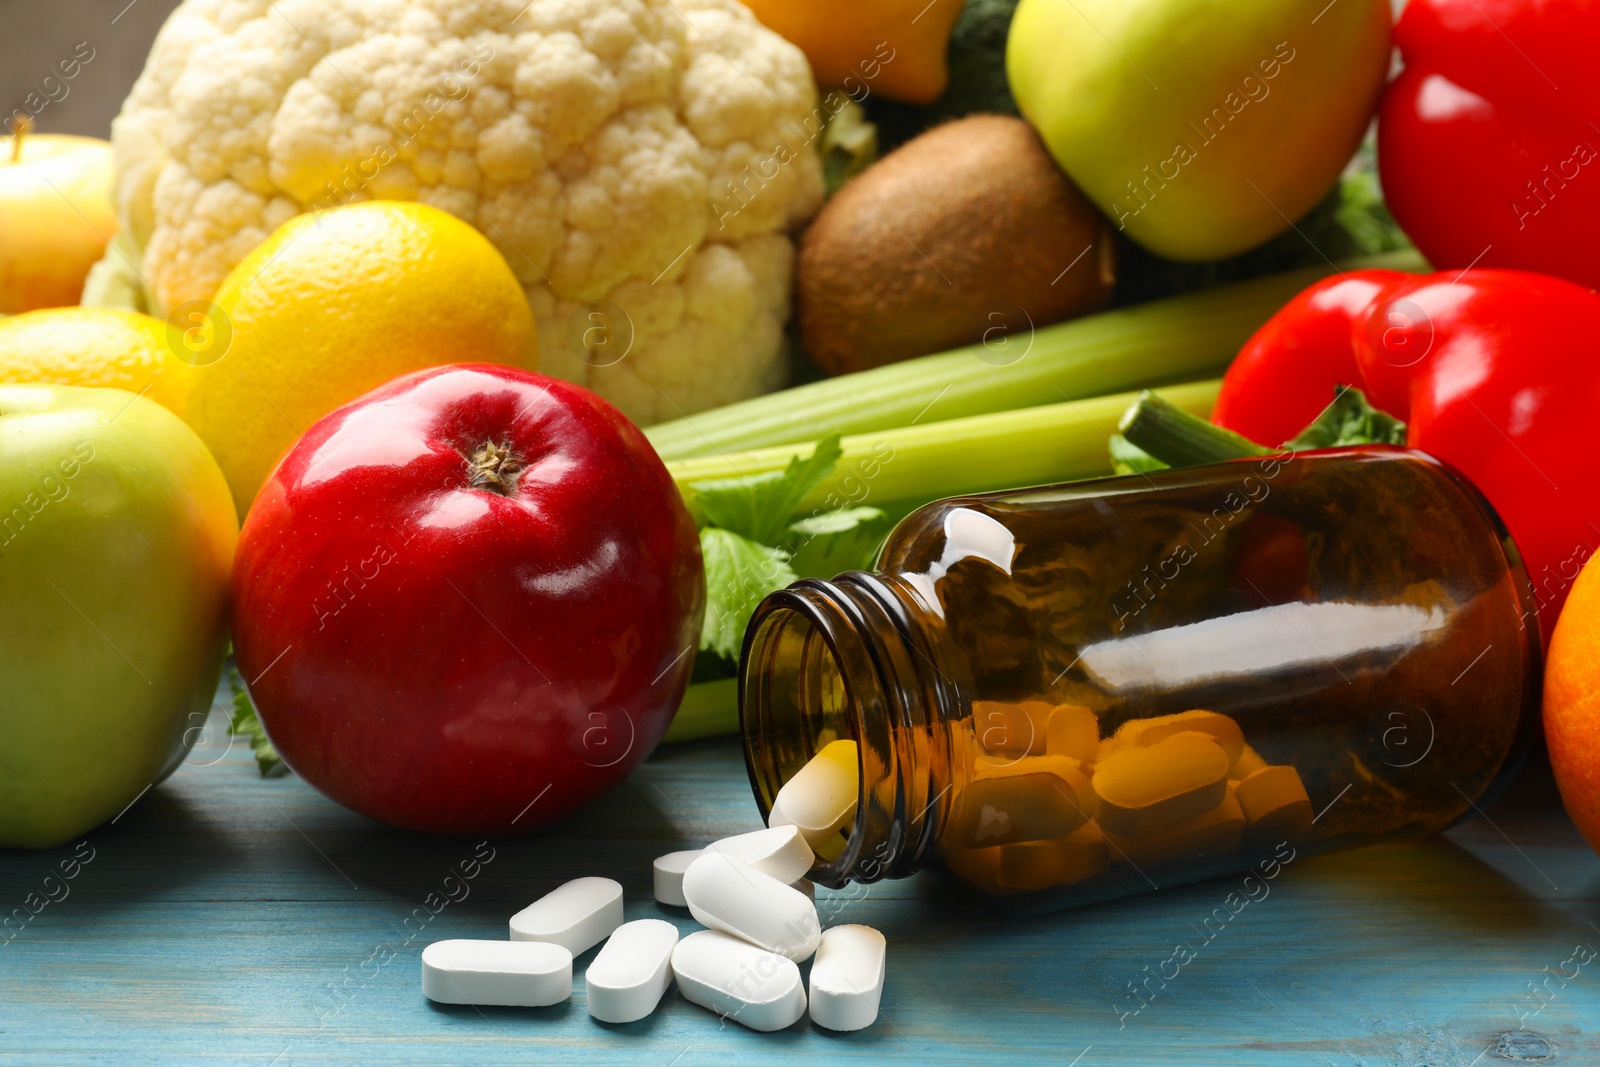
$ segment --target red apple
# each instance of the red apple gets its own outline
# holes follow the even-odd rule
[[[649,754],[670,722],[687,682],[704,612],[703,572],[695,526],[664,465],[639,431],[599,396],[573,384],[497,365],[451,365],[403,375],[319,420],[281,459],[246,517],[234,566],[233,634],[238,663],[268,734],[289,766],[330,798],[383,822],[420,831],[493,835],[526,831],[560,818],[612,786]]]

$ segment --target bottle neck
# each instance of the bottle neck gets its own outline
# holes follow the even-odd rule
[[[961,694],[942,644],[921,621],[926,611],[897,578],[852,571],[831,581],[807,579],[767,597],[756,610],[748,631],[740,671],[740,714],[747,769],[764,818],[779,788],[826,744],[840,738],[857,742],[860,778],[858,808],[842,852],[819,857],[825,865],[813,871],[812,879],[830,887],[911,875],[934,853],[949,812],[951,752],[946,724],[960,716]]]

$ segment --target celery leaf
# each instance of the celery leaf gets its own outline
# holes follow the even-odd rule
[[[842,453],[839,435],[833,434],[819,441],[808,458],[793,457],[784,470],[734,478],[701,480],[690,484],[695,504],[708,525],[721,528],[763,545],[776,545],[782,541],[791,519],[802,501],[836,465]]]
[[[706,581],[707,599],[700,647],[730,660],[738,660],[746,627],[756,607],[765,596],[799,579],[789,564],[789,554],[786,550],[757,542],[729,529],[708,527],[699,532]]]
[[[260,774],[264,778],[287,774],[289,769],[283,762],[264,730],[252,701],[237,671],[231,671],[230,683],[233,691],[233,708],[231,716],[230,734],[248,737],[252,751],[255,756]]]
[[[891,526],[888,514],[878,508],[862,506],[805,517],[790,524],[783,546],[793,554],[789,565],[801,577],[831,578],[845,571],[870,567]]]

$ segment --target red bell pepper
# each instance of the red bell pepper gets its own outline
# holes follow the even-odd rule
[[[1212,415],[1212,421],[1271,447],[1293,438],[1327,406],[1330,398],[1330,383],[1358,384],[1361,378],[1350,337],[1353,320],[1362,315],[1386,287],[1413,275],[1391,270],[1364,270],[1337,276],[1303,290],[1249,339],[1232,363]]]
[[[1492,502],[1523,554],[1538,600],[1541,627],[1545,640],[1581,564],[1600,547],[1600,466],[1587,442],[1600,415],[1600,364],[1588,349],[1600,335],[1600,294],[1546,275],[1496,269],[1424,275],[1368,270],[1322,281],[1294,299],[1249,340],[1224,380],[1212,421],[1266,446],[1277,446],[1316,417],[1339,384],[1361,387],[1375,407],[1406,422],[1406,443],[1448,462],[1474,482]]]
[[[1593,56],[1600,43],[1600,3],[1595,0],[1409,0],[1393,35],[1406,67],[1386,91],[1379,112],[1378,147],[1380,177],[1389,210],[1425,256],[1439,269],[1485,266],[1536,270],[1600,287],[1600,69]]]

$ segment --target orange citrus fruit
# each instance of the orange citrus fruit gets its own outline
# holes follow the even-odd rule
[[[182,415],[212,451],[229,482],[241,519],[278,458],[309,426],[328,413],[402,373],[440,364],[486,361],[537,370],[536,328],[524,292],[503,257],[478,230],[440,209],[414,202],[372,201],[296,217],[285,224],[236,266],[211,300],[173,310],[177,323],[202,340],[192,353]]]
[[[865,4],[857,0],[743,0],[762,23],[800,48],[806,56],[822,89],[841,88],[857,99],[871,93],[908,103],[927,104],[938,98],[948,85],[947,53],[951,32],[963,6],[960,0],[882,0]]]
[[[1595,557],[1586,564],[1577,579],[1558,618],[1550,643],[1544,684],[1543,723],[1552,767],[1566,810],[1591,847],[1600,853],[1600,564]]]
[[[162,320],[127,310],[107,308],[60,307],[32,311],[0,320],[0,383],[41,383],[90,387],[112,387],[146,395],[181,416],[182,379],[188,368],[173,349],[182,342],[181,335]]]

